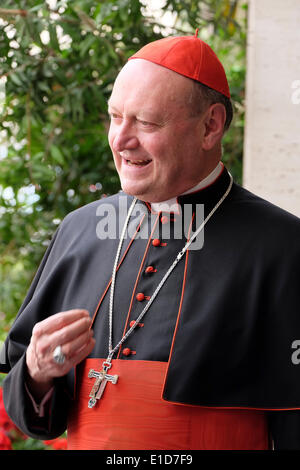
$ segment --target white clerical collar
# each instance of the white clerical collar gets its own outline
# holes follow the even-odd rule
[[[177,199],[180,195],[184,195],[201,190],[208,186],[216,180],[220,175],[223,170],[224,166],[222,162],[219,162],[215,169],[205,178],[198,183],[197,185],[191,188],[185,192],[177,196],[168,200],[160,202],[151,203],[151,210],[158,213],[161,212],[172,212],[177,213],[179,212]]]

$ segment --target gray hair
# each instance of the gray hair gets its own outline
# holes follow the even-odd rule
[[[226,119],[224,125],[224,132],[226,132],[230,126],[233,116],[233,107],[230,99],[221,93],[199,82],[193,80],[193,87],[192,94],[190,100],[190,105],[192,109],[192,115],[195,116],[202,114],[211,104],[220,103],[224,105],[226,112]]]

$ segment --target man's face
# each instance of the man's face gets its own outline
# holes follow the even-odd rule
[[[201,145],[205,131],[204,120],[203,116],[192,117],[189,108],[189,101],[192,97],[192,81],[168,69],[141,59],[135,59],[128,62],[117,77],[109,103],[109,112],[111,119],[109,134],[109,143],[113,153],[114,160],[121,182],[122,189],[128,194],[136,196],[142,200],[152,202],[165,201],[186,191],[195,185],[209,173]]]

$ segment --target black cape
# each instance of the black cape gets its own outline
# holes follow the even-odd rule
[[[213,407],[248,408],[271,410],[300,409],[300,366],[297,353],[297,339],[300,346],[300,288],[300,223],[299,219],[251,193],[234,183],[230,194],[205,226],[203,248],[188,251],[167,280],[143,320],[143,327],[136,329],[123,346],[131,349],[135,353],[128,356],[122,356],[123,347],[113,356],[126,360],[168,361],[168,368],[162,394],[163,399],[171,402]],[[34,324],[52,314],[74,308],[86,308],[94,318],[93,327],[97,343],[90,357],[106,358],[108,351],[108,307],[109,285],[118,243],[119,228],[123,223],[128,208],[133,198],[122,193],[94,202],[71,213],[64,219],[51,242],[15,321],[10,331],[1,354],[1,371],[9,373],[4,382],[4,404],[16,423],[28,433],[36,434],[25,421],[29,406],[24,389],[25,371],[25,354]],[[192,214],[203,203],[206,216],[227,189],[230,181],[228,172],[225,168],[221,175],[213,184],[195,193],[179,197],[178,206],[183,216],[174,214],[171,218],[171,240],[164,236],[161,214],[152,213],[149,204],[138,202],[138,210],[130,221],[129,228],[132,236],[124,240],[115,288],[113,342],[114,346],[138,315],[186,241],[176,237],[175,224],[184,220],[193,223],[189,230],[195,230],[197,219],[184,214]],[[53,429],[47,435],[58,435],[66,426],[68,404],[74,395],[74,370],[66,378],[58,379],[51,414]],[[102,239],[105,218],[113,206],[118,224],[115,239]],[[146,298],[143,302],[136,299],[136,293],[144,293]],[[161,241],[160,246],[153,246],[152,241],[155,237]],[[146,273],[146,266],[154,266],[155,272]]]

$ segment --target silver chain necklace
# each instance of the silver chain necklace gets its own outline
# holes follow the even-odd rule
[[[101,372],[98,372],[93,369],[89,370],[89,378],[96,378],[96,380],[90,394],[90,398],[88,406],[92,408],[101,397],[108,381],[109,381],[115,384],[118,379],[118,375],[110,375],[106,373],[112,366],[111,362],[114,354],[131,334],[147,312],[164,284],[174,269],[186,252],[193,241],[203,229],[205,225],[219,207],[223,202],[230,192],[232,187],[233,181],[232,175],[229,172],[230,182],[226,191],[202,223],[187,242],[182,250],[177,255],[175,259],[165,274],[147,303],[135,322],[117,344],[114,348],[112,344],[113,328],[113,308],[115,284],[116,275],[118,263],[125,235],[131,215],[137,201],[137,198],[134,199],[130,207],[122,230],[113,268],[110,291],[109,308],[109,353],[106,360],[103,362]]]

